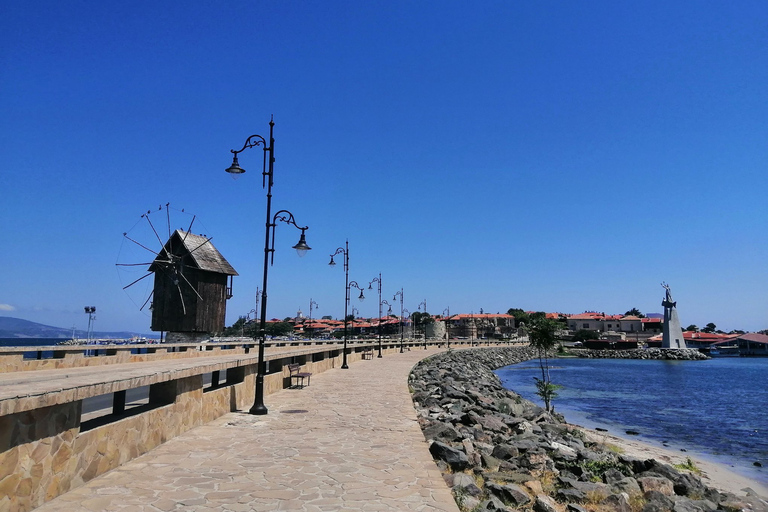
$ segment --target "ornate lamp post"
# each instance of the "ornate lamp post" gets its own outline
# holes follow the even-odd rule
[[[309,310],[309,326],[311,330],[312,328],[312,315],[313,305],[316,309],[319,305],[312,299],[310,299]],[[313,336],[312,336],[314,331],[312,330],[310,333],[310,340],[311,340]]]
[[[446,319],[446,332],[447,348],[450,349],[450,333],[449,329],[450,315],[450,309],[449,307],[444,310],[443,309],[443,314]]]
[[[306,244],[305,232],[308,227],[301,227],[296,224],[293,214],[284,209],[272,216],[271,212],[274,154],[273,120],[270,120],[269,147],[267,141],[260,135],[253,135],[248,138],[241,150],[231,150],[234,156],[231,166],[225,171],[234,175],[242,174],[246,171],[239,166],[238,154],[248,148],[262,146],[264,153],[262,176],[263,180],[262,186],[267,189],[266,221],[263,275],[259,338],[258,370],[256,378],[256,387],[254,403],[249,412],[256,415],[264,415],[269,412],[263,402],[264,388],[264,377],[266,370],[264,355],[266,336],[266,320],[268,269],[274,258],[274,238],[277,221],[285,222],[292,225],[301,230],[300,241],[293,247],[301,257],[311,248]],[[272,257],[270,262],[270,252]]]
[[[346,240],[345,247],[338,247],[334,253],[330,255],[330,259],[329,266],[335,266],[334,256],[342,253],[344,258],[343,263],[345,274],[345,298],[344,321],[344,336],[342,369],[348,369],[347,358],[347,350],[348,332],[347,328],[348,322],[347,318],[350,299],[350,288],[354,287],[360,290],[359,300],[364,300],[363,290],[356,281],[350,282],[348,278],[349,262],[348,240]]]
[[[424,306],[424,315],[428,314],[427,311],[427,302],[425,298],[418,306],[418,310],[421,311],[421,307]],[[426,324],[425,322],[421,322],[424,326],[424,349],[427,350],[427,345],[426,328]]]
[[[387,316],[391,315],[392,311],[392,307],[391,306],[388,302],[387,300],[382,300],[381,299],[379,308],[380,312],[379,325],[379,353],[378,357],[382,357],[381,334],[381,321],[382,323],[381,314],[381,309],[382,305],[386,304],[388,307]]]
[[[382,358],[381,331],[382,304],[383,304],[381,297],[382,287],[381,273],[379,273],[378,277],[374,277],[374,278],[371,282],[370,280],[368,289],[371,290],[374,282],[378,282],[378,324],[377,328],[378,334],[378,358]]]
[[[404,298],[403,291],[402,287],[401,290],[395,293],[392,300],[395,301],[399,294],[400,300],[400,317],[399,321],[400,327],[400,353],[403,353],[403,341],[404,335],[403,314],[404,310],[403,305]]]

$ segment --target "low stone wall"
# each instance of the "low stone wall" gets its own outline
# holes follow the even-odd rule
[[[737,510],[768,511],[767,503],[756,496],[739,497],[709,488],[696,476],[652,459],[642,460],[614,453],[605,446],[588,441],[578,428],[566,424],[562,416],[551,414],[503,387],[493,369],[535,358],[535,351],[524,347],[476,349],[451,351],[425,359],[414,368],[409,379],[420,423],[433,455],[462,511],[508,511],[522,509],[540,512],[607,510],[652,512],[656,511]]]
[[[568,352],[583,358],[639,359],[648,360],[706,360],[711,358],[696,349],[670,349],[656,348],[625,350],[605,350],[575,349],[569,348]]]

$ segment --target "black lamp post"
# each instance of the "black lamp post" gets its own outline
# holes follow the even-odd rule
[[[382,358],[381,331],[382,304],[381,294],[382,290],[382,286],[381,273],[379,273],[378,277],[375,277],[369,284],[368,290],[371,290],[374,282],[378,282],[378,324],[377,328],[378,332],[378,358]]]
[[[392,313],[392,308],[390,304],[389,304],[387,300],[381,300],[380,303],[380,312],[381,310],[381,306],[385,304],[388,306],[387,314],[388,318]],[[379,334],[379,357],[383,357],[381,355],[382,346],[381,348],[381,332]],[[380,316],[379,323],[380,331],[381,331],[381,313]]]
[[[404,329],[403,320],[404,322],[403,314],[404,310],[403,305],[404,298],[403,291],[402,287],[401,290],[395,293],[393,297],[393,301],[397,299],[398,295],[400,296],[400,322],[399,320],[400,328],[400,353],[403,353],[403,345]]]
[[[449,307],[443,311],[443,315],[444,315],[446,319],[445,324],[446,322],[446,332],[447,348],[450,349],[450,333],[449,329],[450,315],[450,311]]]
[[[403,315],[408,315],[402,317],[405,326],[405,320],[406,318],[410,321],[411,325],[411,335],[409,339],[413,338],[414,333],[414,329],[413,324],[411,317],[411,312],[407,309],[401,309]],[[409,350],[410,352],[410,348],[409,346]]]
[[[264,377],[266,370],[264,355],[266,336],[266,321],[268,269],[274,258],[274,236],[277,220],[293,225],[302,231],[299,242],[293,246],[301,257],[310,249],[305,240],[305,232],[308,227],[301,227],[297,225],[292,214],[286,210],[279,211],[272,217],[271,212],[272,189],[273,183],[274,146],[273,128],[275,123],[270,119],[270,136],[269,146],[262,135],[253,135],[248,138],[241,150],[230,150],[233,154],[233,162],[226,172],[236,175],[246,172],[239,166],[238,154],[248,148],[262,146],[264,153],[264,157],[262,174],[263,180],[263,188],[267,188],[267,199],[263,278],[259,336],[258,369],[256,379],[256,386],[254,403],[249,412],[256,415],[266,415],[269,411],[264,404]],[[270,262],[270,252],[272,257]]]
[[[313,306],[318,308],[318,304],[312,299],[310,299],[309,310],[309,328],[313,330],[310,333],[310,341],[313,337],[313,334],[314,330],[312,327],[312,312]]]
[[[423,327],[424,337],[424,349],[427,350],[426,324],[426,322],[422,321],[422,318],[420,318],[421,324],[422,322]],[[427,302],[425,298],[424,301],[419,304],[418,309],[420,311],[422,306],[424,306],[424,315],[427,315]]]
[[[359,300],[364,300],[364,296],[363,291],[356,281],[350,282],[348,278],[349,261],[348,239],[345,243],[345,247],[339,247],[330,257],[329,266],[335,266],[334,256],[342,253],[344,257],[345,285],[345,298],[344,321],[344,336],[342,369],[348,369],[347,358],[347,339],[348,334],[347,326],[348,322],[347,318],[350,299],[350,288],[354,287],[360,290]]]

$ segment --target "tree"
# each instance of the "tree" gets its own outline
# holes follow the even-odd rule
[[[271,322],[266,324],[265,329],[266,334],[272,336],[285,336],[294,333],[294,328],[292,324],[287,322]]]
[[[586,329],[581,329],[576,332],[573,336],[572,341],[577,342],[583,342],[589,340],[596,340],[600,338],[600,334],[598,332]]]
[[[691,324],[685,328],[685,331],[689,331],[698,332],[699,330],[698,326],[694,325],[696,324]]]
[[[538,350],[540,366],[542,375],[541,379],[535,378],[537,390],[536,394],[544,400],[546,412],[553,412],[552,400],[557,397],[557,391],[563,387],[552,383],[548,363],[548,352],[555,348],[558,340],[556,334],[559,327],[558,323],[540,316],[533,320],[528,328],[528,335],[530,345]]]
[[[701,329],[702,332],[707,333],[714,333],[716,330],[716,324],[709,322],[705,327]]]
[[[510,315],[515,317],[515,327],[519,327],[521,323],[528,325],[529,321],[529,317],[528,313],[521,309],[517,308],[510,308],[506,313]]]
[[[424,312],[425,313],[419,312],[415,312],[411,314],[411,319],[414,325],[417,326],[421,325],[424,332],[426,338],[426,325],[434,322],[434,318],[428,313]]]
[[[626,312],[624,316],[635,316],[639,318],[645,318],[645,316],[641,311],[636,308],[632,308],[632,309]]]

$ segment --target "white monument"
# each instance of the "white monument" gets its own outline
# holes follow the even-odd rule
[[[672,300],[670,288],[666,283],[661,283],[666,291],[666,296],[662,303],[664,310],[664,319],[662,343],[662,348],[681,349],[687,348],[684,339],[676,308],[676,302]]]

